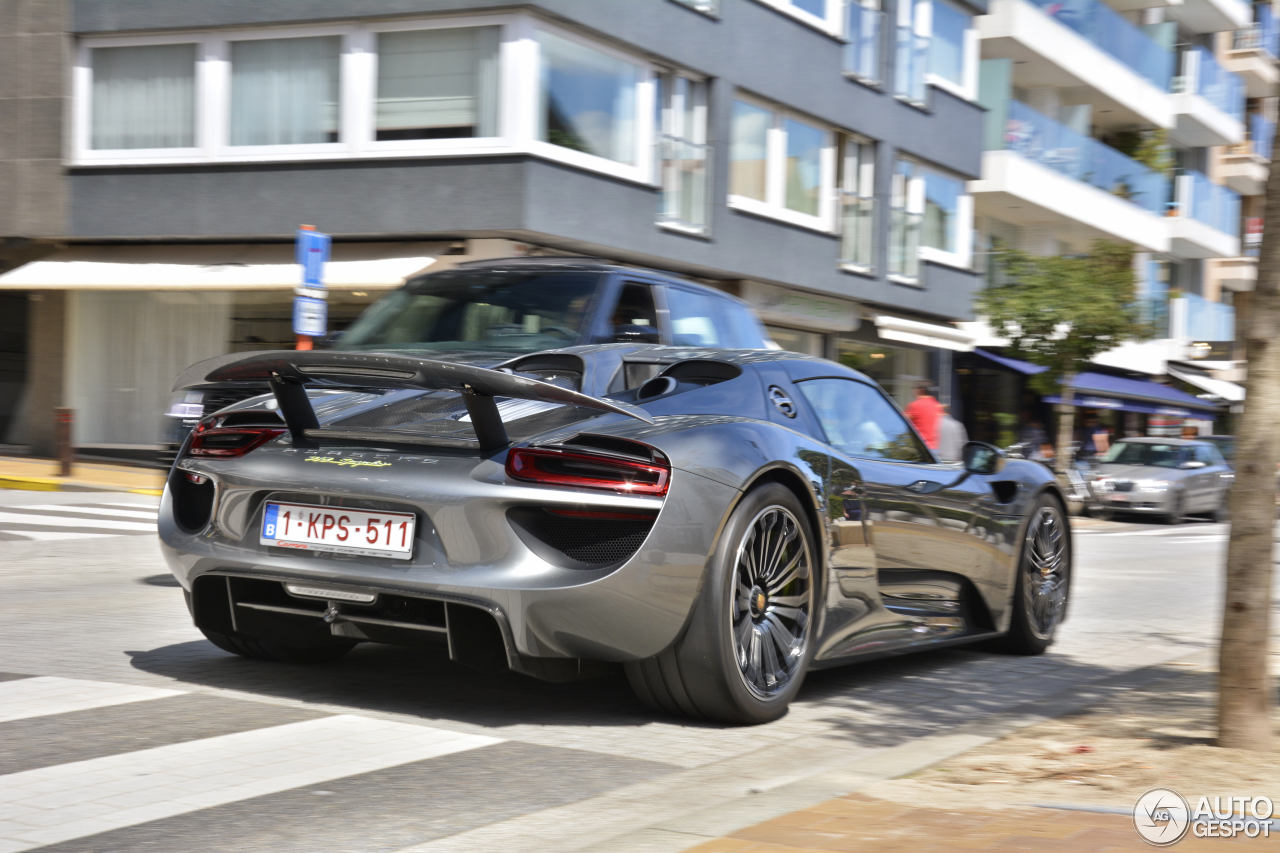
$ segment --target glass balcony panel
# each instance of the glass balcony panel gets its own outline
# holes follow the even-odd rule
[[[868,269],[874,267],[873,247],[874,199],[848,191],[840,191],[841,217],[841,256],[839,263]]]
[[[845,49],[845,70],[862,80],[870,82],[880,82],[880,52],[883,11],[867,8],[855,1],[848,3],[847,33],[848,43]]]
[[[1252,49],[1264,51],[1273,57],[1280,57],[1280,23],[1268,6],[1255,6],[1255,23],[1235,31],[1233,39],[1233,49],[1238,50]]]
[[[1003,138],[1003,147],[1065,175],[1121,197],[1153,213],[1164,214],[1169,197],[1168,182],[1166,178],[1099,141],[1079,133],[1037,112],[1017,101],[1009,101],[1007,122]]]
[[[1239,219],[1240,203],[1238,194],[1227,188],[1213,183],[1201,173],[1188,170],[1183,177],[1190,179],[1179,181],[1180,197],[1177,201],[1179,212],[1226,234],[1237,235],[1239,231]],[[1189,192],[1190,198],[1185,198]]]
[[[896,33],[896,47],[894,93],[916,103],[924,103],[924,76],[927,64],[928,48],[928,37],[916,35],[910,26],[898,26]]]
[[[1224,113],[1238,120],[1243,120],[1244,102],[1243,83],[1237,75],[1224,69],[1216,60],[1211,52],[1201,47],[1193,47],[1183,53],[1183,65],[1184,91],[1191,91],[1203,97]]]
[[[1196,340],[1215,341],[1229,341],[1235,338],[1234,308],[1230,305],[1210,301],[1199,295],[1189,293],[1184,295],[1186,300],[1186,337]]]
[[[1270,121],[1259,114],[1250,114],[1249,119],[1249,137],[1253,151],[1260,156],[1269,160],[1271,156],[1276,126],[1275,122]]]
[[[660,171],[662,187],[660,202],[659,221],[698,230],[705,230],[707,226],[707,183],[710,146],[663,135],[660,141]]]
[[[1174,65],[1172,53],[1151,39],[1137,27],[1099,0],[1028,0],[1047,15],[1080,35],[1163,90],[1169,91]]]
[[[891,211],[890,224],[888,271],[891,275],[898,275],[911,278],[919,278],[919,258],[918,254],[920,231],[923,217],[922,213],[911,213],[902,208],[896,208]]]

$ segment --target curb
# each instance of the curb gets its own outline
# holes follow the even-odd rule
[[[137,487],[46,477],[28,477],[0,476],[0,489],[35,491],[80,491],[91,492],[96,491],[123,492],[153,496],[160,496],[163,492],[162,488]]]

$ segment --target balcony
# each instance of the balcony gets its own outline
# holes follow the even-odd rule
[[[1010,100],[1001,109],[988,112],[987,150],[984,154],[981,179],[968,184],[978,212],[1007,221],[1052,227],[1063,239],[1078,238],[1083,241],[1101,238],[1125,241],[1148,251],[1168,252],[1170,235],[1163,216],[1169,191],[1166,178],[1104,144],[1040,114],[1020,102]]]
[[[1252,19],[1250,3],[1245,0],[1184,0],[1184,2],[1171,2],[1164,6],[1164,19],[1178,22],[1184,29],[1196,33],[1214,33],[1231,30],[1244,26]]]
[[[1270,159],[1276,124],[1257,114],[1250,114],[1248,118],[1249,135],[1245,141],[1225,149],[1220,156],[1217,174],[1222,183],[1242,195],[1260,195],[1264,192],[1268,176]]]
[[[1280,78],[1280,67],[1276,64],[1280,55],[1280,24],[1267,6],[1260,6],[1256,8],[1257,19],[1254,23],[1234,31],[1231,45],[1223,60],[1224,68],[1239,75],[1244,83],[1249,98],[1271,97]]]
[[[1108,127],[1151,126],[1170,127],[1173,121],[1169,91],[1174,65],[1172,52],[1153,41],[1146,34],[1098,0],[993,0],[987,13],[976,18],[983,59],[1011,59],[1015,64],[1017,86],[1073,89],[1072,103],[1091,104],[1096,121],[1105,120]]]
[[[1207,278],[1217,281],[1218,285],[1222,288],[1236,292],[1249,292],[1256,288],[1258,258],[1250,256],[1242,256],[1231,258],[1219,259],[1208,262]]]
[[[1190,147],[1204,147],[1239,143],[1243,138],[1244,87],[1239,77],[1220,66],[1209,50],[1194,46],[1181,54],[1181,73],[1174,81],[1172,103],[1174,122],[1171,135],[1177,142]]]
[[[1184,258],[1230,258],[1240,255],[1239,222],[1239,197],[1235,192],[1211,182],[1201,173],[1189,171],[1176,177],[1174,201],[1169,210],[1170,251],[1175,255]]]

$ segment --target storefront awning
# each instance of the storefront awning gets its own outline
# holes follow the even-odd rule
[[[0,275],[0,290],[258,290],[291,289],[300,284],[300,267],[293,261],[293,244],[235,245],[169,245],[159,246],[76,246]],[[400,286],[405,278],[431,267],[443,248],[440,244],[419,243],[335,244],[324,270],[324,282],[327,287],[345,289],[385,289]]]
[[[1169,375],[1196,387],[1200,388],[1208,394],[1230,403],[1242,402],[1246,396],[1244,387],[1236,383],[1197,374],[1191,371],[1180,370],[1172,366],[1168,366]]]
[[[877,334],[881,339],[898,341],[928,347],[967,352],[973,350],[973,336],[955,327],[912,320],[889,315],[876,315],[875,320]]]
[[[1024,361],[1003,356],[981,349],[973,349],[974,353],[997,364],[1026,375],[1033,375],[1044,372],[1048,368]]]
[[[1090,372],[1083,372],[1076,375],[1072,383],[1075,394],[1072,402],[1076,407],[1107,409],[1174,416],[1182,418],[1216,414],[1220,410],[1219,406],[1173,388],[1150,381],[1125,378]],[[1043,399],[1052,404],[1063,402],[1059,396],[1048,396]]]

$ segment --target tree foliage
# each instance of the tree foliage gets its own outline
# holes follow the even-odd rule
[[[1009,339],[1015,354],[1048,370],[1039,376],[1042,393],[1058,389],[1063,379],[1082,370],[1093,358],[1125,341],[1147,336],[1148,330],[1140,323],[1135,298],[1136,279],[1133,270],[1133,253],[1130,247],[1112,242],[1096,241],[1088,254],[1073,256],[1034,256],[1014,250],[1003,251],[999,263],[1000,282],[977,295],[977,311],[985,315],[996,333]]]

